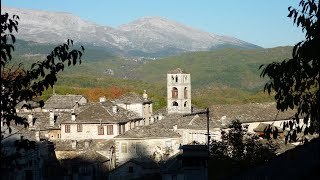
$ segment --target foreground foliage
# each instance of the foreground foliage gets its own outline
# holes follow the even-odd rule
[[[300,25],[304,33],[305,31],[305,40],[298,43],[293,47],[292,58],[279,62],[274,62],[265,66],[263,64],[260,68],[264,68],[261,74],[262,77],[268,76],[270,80],[265,86],[265,88],[268,92],[275,91],[275,98],[277,102],[277,108],[282,111],[287,110],[288,108],[292,109],[297,108],[297,111],[295,119],[298,121],[300,117],[303,117],[306,124],[310,118],[312,127],[313,125],[317,131],[320,132],[319,126],[320,116],[320,35],[320,2],[313,0],[301,0],[299,5],[302,9],[296,9],[289,6],[289,13],[288,17],[293,18],[294,23],[299,27]]]
[[[260,140],[258,136],[248,133],[247,126],[243,126],[238,120],[234,120],[229,126],[228,131],[223,133],[221,141],[212,141],[211,146],[211,156],[212,166],[218,169],[216,177],[225,175],[226,171],[231,175],[240,171],[257,165],[261,163],[266,162],[272,159],[276,156],[276,150],[278,149],[278,145],[274,143],[270,140]]]
[[[27,121],[17,116],[15,108],[19,102],[30,100],[37,96],[40,96],[44,90],[55,84],[57,80],[57,73],[63,71],[66,66],[81,64],[81,59],[84,49],[81,45],[81,50],[71,49],[70,48],[73,44],[73,40],[68,40],[68,42],[62,45],[55,47],[53,51],[43,60],[32,64],[30,68],[23,67],[22,64],[10,64],[12,57],[12,51],[14,51],[14,44],[16,40],[13,34],[18,31],[18,26],[19,16],[15,15],[11,18],[8,13],[1,14],[1,67],[1,120],[4,122],[10,127],[10,122],[13,121],[17,124],[21,124],[28,126]],[[40,108],[45,104],[40,101]]]

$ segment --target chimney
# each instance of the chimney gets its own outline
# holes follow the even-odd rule
[[[177,130],[177,125],[174,125],[173,127],[173,131],[176,132]]]
[[[85,149],[88,149],[90,144],[87,140],[85,143]]]
[[[28,116],[28,120],[29,128],[32,128],[34,126],[33,121],[33,114],[29,114]]]
[[[146,90],[144,90],[143,97],[144,100],[147,100],[148,98],[148,94],[147,96]]]
[[[71,120],[74,121],[76,120],[76,115],[74,111],[71,113]]]
[[[36,141],[40,141],[40,131],[36,131],[35,136]]]
[[[102,103],[106,102],[106,97],[104,96],[99,98],[99,102]]]
[[[54,126],[55,122],[54,113],[51,109],[50,112],[50,123],[49,121],[50,125],[50,126]]]
[[[163,118],[163,117],[162,113],[159,113],[158,118],[158,120],[162,120]]]
[[[72,144],[72,149],[76,149],[77,147],[77,141],[76,140],[72,140],[71,144],[72,142],[71,146]]]
[[[119,108],[115,105],[113,105],[112,109],[113,113],[117,113],[118,109]]]
[[[75,108],[78,108],[79,106],[79,102],[77,101],[75,101]]]

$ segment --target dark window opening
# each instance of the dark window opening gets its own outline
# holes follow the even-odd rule
[[[176,76],[175,81],[176,79],[176,84],[178,81],[178,76]]]
[[[70,133],[70,125],[65,125],[65,133]]]
[[[98,135],[104,135],[104,127],[102,126],[98,126]]]
[[[133,173],[133,168],[134,167],[130,166],[128,168],[129,173]]]
[[[107,125],[107,135],[113,135],[113,125]]]
[[[83,131],[82,124],[77,124],[77,132],[82,132]]]
[[[174,106],[178,106],[178,103],[174,101],[172,104]]]

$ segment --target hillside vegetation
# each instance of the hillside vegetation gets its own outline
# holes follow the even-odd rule
[[[196,89],[202,89],[208,87],[212,88],[223,87],[234,88],[249,91],[256,91],[261,89],[265,81],[260,76],[259,66],[274,61],[280,61],[290,57],[291,53],[292,47],[277,47],[279,48],[246,50],[234,49],[224,49],[215,51],[186,53],[179,56],[175,56],[150,62],[139,68],[135,71],[137,79],[143,79],[144,81],[151,82],[166,81],[166,74],[169,70],[180,67],[191,74],[192,82],[192,87]]]
[[[87,46],[85,52],[82,65],[68,68],[59,76],[55,91],[59,94],[84,94],[88,96],[90,100],[94,101],[98,99],[98,95],[105,95],[110,99],[117,98],[111,94],[113,93],[119,96],[130,91],[134,91],[142,94],[143,90],[146,89],[150,97],[154,100],[155,108],[160,108],[166,105],[166,75],[168,71],[179,67],[190,73],[192,80],[192,98],[193,104],[204,107],[214,104],[237,103],[260,102],[270,101],[273,99],[263,92],[263,85],[267,80],[260,78],[259,66],[274,61],[280,61],[290,57],[291,47],[280,47],[268,49],[255,49],[251,50],[231,49],[224,49],[212,51],[187,53],[179,55],[156,60],[135,60],[128,58],[118,57],[103,49],[91,46]],[[41,44],[24,41],[19,41],[16,47],[14,63],[22,62],[26,67],[42,58],[51,51],[53,45],[47,44]],[[49,89],[42,98],[47,99],[52,93],[52,89]]]

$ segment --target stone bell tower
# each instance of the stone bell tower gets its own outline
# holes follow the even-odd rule
[[[167,108],[168,114],[175,113],[180,113],[182,114],[191,113],[191,79],[190,74],[185,72],[179,68],[177,68],[177,69],[169,71],[167,74]]]

